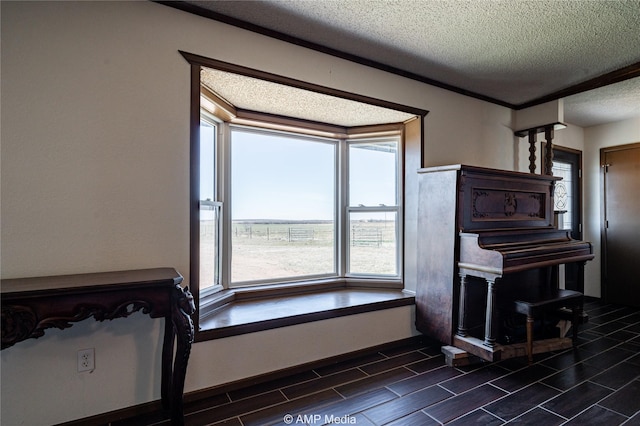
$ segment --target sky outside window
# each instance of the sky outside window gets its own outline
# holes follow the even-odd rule
[[[200,200],[215,200],[215,190],[214,186],[215,182],[214,175],[215,149],[215,127],[205,121],[201,121],[200,130]]]
[[[397,205],[397,142],[392,142],[372,143],[353,143],[349,145],[349,205],[378,206],[382,204],[389,206]]]
[[[335,216],[335,166],[336,144],[332,141],[327,142],[278,134],[270,134],[234,129],[232,133],[232,220],[264,219],[269,220],[333,220]]]

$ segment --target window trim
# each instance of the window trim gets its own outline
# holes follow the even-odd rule
[[[370,97],[299,80],[259,70],[201,56],[183,51],[178,51],[192,67],[192,77],[195,72],[199,78],[200,67],[206,67],[237,74],[264,80],[297,88],[341,98],[405,112],[419,117],[423,117],[427,115],[429,111],[393,102]],[[194,88],[192,83],[192,99],[193,101]]]
[[[344,271],[338,271],[344,278],[332,279],[330,284],[324,280],[303,281],[284,284],[264,285],[243,291],[239,288],[226,289],[201,297],[198,284],[199,266],[199,227],[195,225],[199,220],[199,209],[193,205],[195,199],[199,201],[199,135],[201,100],[200,71],[202,66],[248,76],[354,101],[410,113],[420,120],[420,129],[424,127],[424,119],[428,111],[416,108],[305,82],[181,51],[179,52],[190,65],[190,217],[190,266],[191,286],[198,314],[193,318],[196,329],[196,341],[208,340],[214,337],[199,329],[200,308],[214,309],[228,303],[233,303],[238,294],[248,294],[259,299],[273,297],[274,293],[289,294],[302,291],[310,291],[320,285],[324,291],[351,287],[390,288],[405,294],[402,279],[394,280],[382,280],[359,277],[344,277]],[[255,123],[257,117],[269,117],[270,127],[285,130],[292,128],[305,129],[314,135],[351,138],[368,134],[383,135],[385,131],[401,132],[402,160],[399,176],[403,180],[406,172],[407,148],[405,141],[405,124],[414,120],[410,119],[403,123],[362,126],[347,128],[339,126],[237,109],[228,103],[222,112],[236,124]],[[419,163],[422,164],[424,135],[422,130],[419,135]],[[398,254],[404,250],[404,229],[398,231],[400,236],[397,242],[399,246]],[[398,259],[399,276],[404,277],[404,256]],[[221,272],[223,282],[228,282],[228,265],[224,265]],[[223,202],[228,189],[223,187],[218,199]],[[404,298],[403,304],[413,304],[413,296]],[[405,214],[403,209],[398,213],[400,221],[404,224]],[[398,196],[404,200],[404,179]],[[224,226],[222,238],[226,241],[230,236]],[[228,151],[224,150],[219,158],[229,155]],[[229,179],[223,179],[224,185],[228,185]],[[412,155],[416,153],[416,147],[412,147]],[[376,310],[375,305],[366,309]],[[226,169],[220,173],[229,173]]]

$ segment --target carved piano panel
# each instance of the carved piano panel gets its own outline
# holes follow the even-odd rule
[[[501,171],[467,166],[460,166],[459,175],[459,206],[458,210],[460,231],[469,232],[485,229],[500,229],[553,227],[553,204],[552,199],[555,182],[561,178],[549,176],[533,175],[516,172]]]

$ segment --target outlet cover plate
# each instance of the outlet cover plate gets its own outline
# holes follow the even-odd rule
[[[93,347],[88,349],[82,349],[77,352],[77,366],[78,372],[93,371],[95,368],[95,351]]]

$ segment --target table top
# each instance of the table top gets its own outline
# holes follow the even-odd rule
[[[134,286],[138,288],[163,286],[172,287],[182,282],[183,278],[174,268],[153,268],[148,269],[117,271],[94,273],[9,279],[1,279],[0,284],[0,290],[3,298],[26,295],[49,294],[60,294],[93,291],[117,290],[117,288]]]

